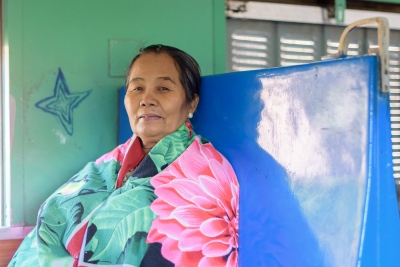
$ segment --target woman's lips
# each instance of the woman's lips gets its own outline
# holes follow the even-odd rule
[[[139,119],[144,119],[142,120],[148,121],[157,120],[161,118],[162,117],[156,114],[143,114],[139,116]]]

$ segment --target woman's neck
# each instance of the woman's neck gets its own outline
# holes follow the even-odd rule
[[[145,156],[146,155],[150,152],[150,151],[155,145],[156,143],[151,142],[147,143],[143,142],[142,138],[141,140],[141,144],[142,150]]]

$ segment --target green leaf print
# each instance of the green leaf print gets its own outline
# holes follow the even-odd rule
[[[183,153],[188,146],[193,142],[194,138],[188,138],[188,131],[187,130],[183,131],[177,131],[173,133],[168,135],[159,141],[152,149],[149,153],[149,155],[153,161],[156,166],[158,171],[162,171],[161,167],[170,164]],[[180,129],[183,127],[182,125]]]
[[[94,247],[94,245],[98,245],[97,237],[86,246],[86,248],[94,252],[94,256],[87,260],[102,263],[127,263],[132,264],[135,266],[139,266],[141,261],[145,254],[148,246],[145,241],[146,237],[151,225],[152,221],[156,216],[150,209],[148,205],[129,214],[116,225],[114,229],[107,229],[111,234],[105,247],[99,251],[99,249]],[[123,260],[120,253],[124,251],[125,258]],[[142,233],[146,233],[144,236],[137,233]],[[133,241],[135,242],[132,244],[128,244]],[[103,234],[99,232],[100,237]],[[135,241],[132,239],[140,239]],[[129,251],[125,251],[128,247]],[[127,259],[127,255],[129,255],[129,259]]]
[[[90,228],[96,229],[92,236],[88,237],[90,240],[85,247],[85,251],[92,251],[93,255],[87,260],[102,263],[117,263],[121,258],[121,253],[128,247],[134,251],[129,251],[130,264],[139,265],[147,249],[147,244],[141,240],[138,244],[132,245],[127,244],[132,241],[132,238],[138,238],[138,234],[134,237],[137,232],[148,232],[152,222],[156,215],[150,210],[149,206],[155,198],[154,193],[146,186],[149,178],[136,179],[143,180],[144,185],[140,185],[130,190],[121,193],[117,190],[97,212],[93,215],[91,223],[96,226]],[[123,261],[128,264],[127,258]],[[99,242],[100,239],[104,242]]]
[[[124,250],[117,261],[117,264],[121,264],[125,262],[133,263],[135,266],[139,266],[141,261],[146,253],[147,250],[149,245],[146,242],[147,236],[147,232],[136,232],[133,237],[129,238]]]
[[[41,238],[46,245],[49,246],[55,245],[56,246],[60,246],[60,240],[59,236],[56,231],[52,230],[47,223],[42,223],[40,228],[38,231],[39,234]]]
[[[72,208],[70,213],[71,215],[71,222],[66,232],[66,235],[69,236],[76,226],[81,223],[82,219],[82,216],[84,212],[84,208],[81,202],[77,202]]]

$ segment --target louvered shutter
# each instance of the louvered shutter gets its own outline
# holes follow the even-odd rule
[[[389,67],[390,101],[392,136],[393,159],[394,171],[394,176],[396,179],[400,179],[400,46],[400,31],[391,31],[390,34],[389,57]],[[377,48],[376,29],[366,29],[366,41],[368,50],[375,49]]]

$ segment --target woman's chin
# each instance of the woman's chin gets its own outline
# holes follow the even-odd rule
[[[145,143],[151,141],[149,142],[155,143],[162,139],[163,137],[167,135],[164,131],[160,131],[160,129],[152,129],[151,127],[147,127],[147,128],[137,132],[135,132],[136,135],[141,138],[142,141],[145,142]]]

